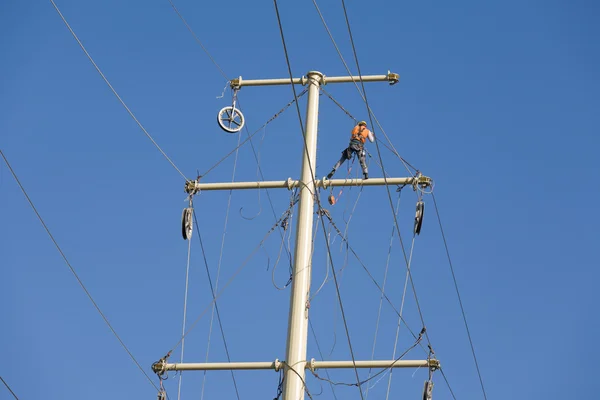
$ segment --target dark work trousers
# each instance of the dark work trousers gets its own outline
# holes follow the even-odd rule
[[[332,172],[334,172],[347,160],[351,160],[353,153],[356,153],[359,159],[360,164],[364,174],[368,174],[368,168],[366,164],[366,160],[364,148],[363,144],[360,141],[352,140],[347,148],[342,151],[341,157],[338,161],[333,167]]]

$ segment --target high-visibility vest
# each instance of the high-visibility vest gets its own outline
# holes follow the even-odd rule
[[[364,144],[370,132],[366,127],[367,126],[361,126],[357,125],[352,129],[351,134],[351,140],[357,140]]]

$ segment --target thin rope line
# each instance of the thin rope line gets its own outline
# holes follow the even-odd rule
[[[90,61],[102,78],[132,118],[140,128],[167,160],[177,171],[187,182],[186,177],[170,158],[167,155],[147,131],[122,99],[95,62],[84,46],[67,21],[53,0],[50,0],[56,11],[75,39]]]
[[[307,89],[304,89],[298,96],[293,99],[285,106],[268,120],[259,128],[255,132],[248,136],[245,140],[240,143],[240,145],[233,149],[216,163],[207,170],[201,177],[204,177],[213,170],[235,152],[239,148],[249,141],[258,133],[271,122],[275,119],[295,102],[307,92]]]
[[[441,366],[439,367],[440,371],[452,396],[454,400],[456,400],[456,397],[453,391],[445,374]]]
[[[394,150],[389,150],[396,154],[407,169],[407,165],[416,170],[416,169],[400,156],[398,152],[395,149],[391,141],[383,128],[376,117],[372,109],[369,107],[365,96],[358,86],[348,66],[331,33],[319,8],[315,0],[312,1],[328,34],[347,72],[351,78],[359,94],[363,100],[367,105],[368,113],[372,114],[373,117],[378,125],[384,136]],[[408,170],[409,174],[413,174]],[[359,71],[359,77],[360,75],[360,69]],[[364,92],[364,85],[363,90]],[[362,77],[361,80],[362,83]]]
[[[258,154],[251,138],[250,132],[247,126],[245,126],[246,133],[247,133],[254,157],[257,164],[257,167],[260,177],[263,181],[265,180],[263,172],[260,163],[259,151]],[[274,219],[277,220],[277,217],[269,189],[265,189],[267,196],[273,215]],[[291,258],[291,253],[288,248],[284,248],[288,257],[290,264],[292,263]],[[303,95],[308,91],[305,88],[296,99],[296,96],[293,101],[297,102],[297,99]],[[278,230],[283,242],[285,234],[281,232],[281,229]],[[289,107],[289,103],[284,109],[277,114],[279,114]],[[266,124],[260,128],[265,130],[266,135]],[[238,99],[238,105],[241,112],[241,105]],[[260,194],[260,188],[258,192]],[[262,140],[261,145],[262,147]]]
[[[311,329],[314,338],[321,360],[325,360],[318,341],[317,336],[312,323],[310,319],[309,320],[309,325]],[[335,388],[332,382],[329,382],[330,387],[334,398],[337,400],[337,396],[335,392]],[[328,370],[326,369],[325,368],[325,372],[326,374],[328,379],[330,379],[330,375]]]
[[[379,160],[381,165],[390,207],[392,212],[403,254],[408,271],[410,271],[408,267],[408,260],[402,239],[397,219],[394,213],[393,203],[389,187],[387,183],[387,179],[383,161],[378,141],[375,141]],[[356,48],[354,43],[350,24],[344,0],[341,0],[351,43],[358,72],[364,96],[364,98],[372,128],[373,128],[372,117],[368,103],[366,92],[358,59]],[[423,327],[426,327],[420,305],[411,272],[409,272],[409,276],[417,307]],[[425,336],[429,345],[431,343],[427,331],[425,331]]]
[[[233,190],[230,190],[229,193],[225,218],[220,251],[217,269],[217,274],[215,282],[215,290],[218,290],[218,287],[223,256],[223,252],[225,244],[227,229],[229,215]],[[210,347],[213,325],[216,306],[216,301],[212,306],[211,317],[209,327],[209,331],[206,354],[206,362],[208,362]],[[231,181],[234,182],[236,173],[239,150],[236,150],[236,155],[235,155]],[[201,394],[201,400],[203,400],[207,372],[206,369],[203,373],[203,380]],[[238,147],[241,140],[241,134],[238,134]]]
[[[211,292],[214,302],[217,318],[218,323],[220,328],[222,338],[228,362],[231,362],[231,358],[229,352],[228,346],[226,340],[224,330],[222,323],[219,309],[216,301],[215,294],[215,289],[214,289],[206,255],[201,234],[199,228],[198,221],[194,210],[194,220],[196,227],[197,235],[198,235],[203,257]],[[240,398],[237,384],[233,370],[230,370],[236,395],[238,399]]]
[[[188,245],[187,260],[185,282],[185,288],[184,301],[183,312],[182,335],[186,332],[185,331],[187,312],[188,289],[189,277],[190,258],[191,252],[191,237],[188,240]],[[180,399],[181,392],[182,378],[183,374],[179,374],[178,387],[178,393],[177,398]],[[183,363],[184,355],[184,349],[185,341],[182,341],[181,352],[181,363]]]
[[[401,321],[405,300],[408,285],[409,277],[409,272],[412,262],[413,251],[415,242],[415,236],[413,233],[413,236],[410,253],[408,269],[407,269],[401,302],[400,311],[400,315],[397,324],[396,333],[392,358],[395,358],[401,325]],[[390,399],[389,398],[389,394],[391,389],[391,382],[393,371],[391,369],[388,379],[388,385],[386,395],[386,400]]]
[[[487,397],[484,385],[473,343],[466,317],[466,315],[460,294],[453,266],[443,228],[437,204],[435,197],[432,192],[433,201],[436,213],[448,260],[453,280],[459,303],[468,338],[477,372],[481,386],[484,397],[485,400]]]
[[[358,386],[359,392],[362,400],[365,400],[360,385],[360,380],[352,346],[345,316],[343,309],[343,305],[339,291],[339,288],[336,275],[330,248],[329,244],[326,240],[327,249],[330,259],[337,292],[348,342]],[[304,148],[306,157],[311,174],[312,181],[316,196],[315,195],[318,206],[318,210],[321,211],[322,209],[319,192],[316,188],[314,171],[310,157],[307,143],[305,130],[303,125],[299,106],[296,100],[296,107],[303,137]],[[274,4],[279,28],[284,50],[285,57],[289,75],[292,82],[293,76],[286,45],[281,21],[277,4],[277,0],[274,0]],[[324,238],[327,235],[323,219],[321,217],[321,225],[322,223]],[[297,99],[295,85],[291,84],[292,90],[296,99]],[[314,83],[308,82],[309,86]],[[292,370],[300,376],[293,368]]]
[[[170,4],[179,17],[185,25],[191,34],[192,34],[196,41],[201,47],[222,75],[226,80],[229,80],[224,71],[217,63],[192,29],[179,11],[171,0],[168,0]]]
[[[284,217],[282,216],[271,228],[264,236],[263,238],[232,275],[227,282],[216,295],[211,302],[207,305],[188,329],[187,331],[169,351],[167,354],[170,354],[194,328],[200,320],[208,311],[212,305],[224,292],[227,288],[239,274],[249,261],[260,248],[276,228]]]
[[[66,256],[60,247],[31,200],[6,157],[1,149],[0,154],[1,155],[14,178],[30,205],[36,215],[65,262],[81,287],[106,324],[133,361],[155,389],[159,390],[157,387],[130,351],[99,307],[68,260]]]
[[[4,379],[0,376],[0,379],[16,400],[18,400],[18,397],[16,395]]]
[[[393,240],[395,229],[393,225],[390,239],[389,244],[387,257],[386,264],[382,286],[382,293],[380,297],[380,302],[377,315],[376,326],[373,343],[371,359],[374,360],[377,339],[380,320],[382,307],[383,303],[383,294],[385,289],[391,256],[391,252],[393,243]],[[401,193],[400,191],[398,198],[395,211],[396,215],[398,213],[401,197]],[[365,395],[365,399],[368,399],[369,388],[368,386]],[[370,378],[372,369],[369,369],[368,377]],[[402,307],[399,314],[402,315]]]

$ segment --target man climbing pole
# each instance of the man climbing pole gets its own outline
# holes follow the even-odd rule
[[[368,137],[370,142],[374,142],[374,138],[373,134],[366,126],[366,121],[361,121],[352,129],[350,142],[348,147],[342,151],[342,155],[338,162],[334,166],[331,172],[327,175],[327,179],[331,179],[336,171],[346,160],[350,160],[353,154],[357,154],[362,168],[364,179],[368,179],[368,168],[366,164],[366,152],[364,149],[364,145]]]

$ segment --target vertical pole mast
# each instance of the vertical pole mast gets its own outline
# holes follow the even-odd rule
[[[308,320],[308,304],[310,289],[312,262],[311,258],[314,205],[316,189],[314,185],[316,161],[317,134],[319,99],[319,90],[323,76],[320,72],[311,71],[307,74],[309,83],[307,111],[305,123],[305,144],[302,149],[303,158],[302,165],[298,219],[294,260],[294,266],[289,315],[285,373],[283,396],[283,400],[304,400],[304,383],[307,348]]]

